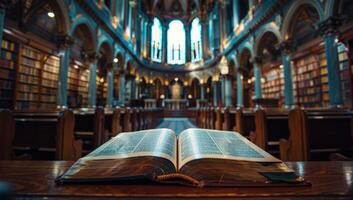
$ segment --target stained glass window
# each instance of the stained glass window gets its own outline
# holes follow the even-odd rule
[[[168,32],[168,54],[167,52],[168,58],[168,63],[171,64],[184,64],[185,62],[185,31],[184,24],[179,20],[174,20],[170,22]]]

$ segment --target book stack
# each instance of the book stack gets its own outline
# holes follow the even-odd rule
[[[0,65],[0,108],[13,108],[13,102],[15,87],[16,71],[16,67],[18,52],[18,45],[15,43],[5,39],[3,39],[2,42],[1,46]]]
[[[307,107],[319,107],[322,105],[321,96],[321,76],[320,71],[321,69],[319,63],[318,57],[314,55],[311,55],[296,61],[295,66],[295,73],[294,80],[296,87],[296,95],[299,102],[302,106]]]
[[[284,81],[283,68],[281,68],[278,66],[276,67],[271,69],[265,73],[264,72],[264,77],[266,81],[262,84],[262,87],[264,98],[274,98],[279,99],[282,95],[283,97],[284,89]]]
[[[18,76],[18,86],[16,104],[16,109],[34,109],[38,107],[40,98],[41,71],[41,65],[42,53],[37,50],[32,48],[28,46],[23,46],[21,53],[21,61],[18,70],[19,75]]]
[[[80,69],[79,86],[79,94],[81,95],[82,99],[82,105],[86,106],[87,104],[88,106],[88,99],[89,81],[89,77],[90,73],[88,69],[82,69],[81,71]]]
[[[56,104],[57,96],[58,84],[60,61],[58,57],[54,56],[50,56],[44,64],[42,72],[42,84],[41,95],[40,99],[42,108],[55,108],[57,103]]]
[[[328,78],[327,63],[326,54],[325,52],[321,52],[319,56],[320,64],[320,68],[321,68],[320,72],[321,78],[321,86],[322,98],[322,102],[321,106],[326,107],[328,106],[329,102],[329,95],[328,93],[329,89],[328,82]]]

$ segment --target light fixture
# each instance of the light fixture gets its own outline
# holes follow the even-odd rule
[[[165,95],[163,94],[161,94],[160,97],[160,99],[165,99]]]
[[[55,13],[51,11],[50,10],[47,14],[50,18],[54,18],[55,17]]]
[[[180,79],[176,77],[174,80],[176,81],[174,82],[176,82]]]
[[[191,99],[192,99],[193,96],[190,94],[188,94],[188,98]]]
[[[76,69],[79,69],[79,66],[78,65],[74,65],[75,70]]]
[[[100,81],[102,83],[104,83],[104,78],[101,78]]]
[[[283,69],[283,65],[280,65],[280,69]]]
[[[118,63],[119,59],[118,58],[114,58],[113,62],[116,63]]]

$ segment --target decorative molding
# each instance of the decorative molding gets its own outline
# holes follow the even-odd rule
[[[57,36],[57,44],[58,48],[70,48],[74,43],[74,38],[68,35],[61,35]]]
[[[289,54],[294,51],[294,48],[292,44],[292,41],[288,40],[286,41],[284,41],[278,45],[278,48],[282,53]]]
[[[325,20],[319,24],[319,30],[321,35],[324,36],[330,36],[335,35],[339,33],[339,28],[342,24],[342,20],[340,18],[336,17],[329,17],[329,18]]]

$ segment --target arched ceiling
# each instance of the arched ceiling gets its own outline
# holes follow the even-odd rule
[[[153,16],[158,16],[165,19],[172,19],[174,18],[187,19],[193,16],[198,13],[203,9],[207,8],[208,7],[204,5],[209,5],[215,0],[142,0],[142,7],[146,13],[147,13]]]

